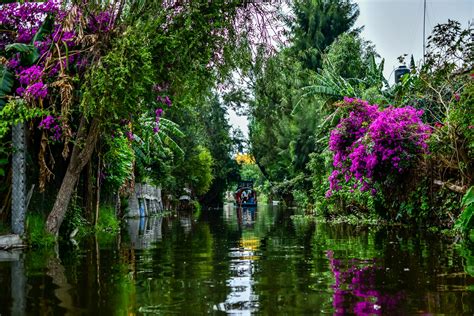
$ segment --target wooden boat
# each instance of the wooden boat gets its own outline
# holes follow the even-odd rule
[[[237,190],[235,192],[235,204],[242,207],[256,207],[257,205],[257,196],[256,192],[253,188],[253,181],[241,181],[238,186]]]

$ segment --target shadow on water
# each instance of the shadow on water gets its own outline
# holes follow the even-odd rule
[[[474,246],[470,243],[455,245],[434,235],[403,229],[352,226],[345,224],[334,225],[291,220],[291,211],[268,206],[238,209],[229,205],[218,211],[203,212],[198,220],[186,213],[164,218],[157,217],[128,220],[121,234],[105,237],[98,236],[86,241],[80,250],[65,246],[59,249],[59,256],[53,251],[0,252],[0,282],[3,286],[0,296],[0,315],[49,314],[101,314],[105,315],[162,314],[333,314],[380,315],[393,314],[474,314]]]

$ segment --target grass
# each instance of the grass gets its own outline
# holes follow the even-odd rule
[[[115,209],[111,206],[101,206],[99,211],[99,215],[97,224],[95,228],[96,232],[106,232],[115,233],[119,231],[120,229],[120,222],[117,218],[115,214]]]
[[[45,218],[40,214],[35,213],[31,213],[27,215],[26,223],[27,239],[30,246],[34,248],[49,248],[55,245],[56,240],[55,236],[47,232],[45,228]]]

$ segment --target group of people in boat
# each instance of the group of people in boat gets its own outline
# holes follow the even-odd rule
[[[255,204],[257,203],[256,196],[256,192],[251,189],[241,189],[243,190],[239,190],[236,195],[236,200],[237,204]]]

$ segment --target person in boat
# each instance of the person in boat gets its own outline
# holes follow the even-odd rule
[[[255,199],[254,197],[254,193],[249,190],[248,198],[247,200],[249,204],[253,204]]]
[[[242,203],[246,203],[247,202],[249,197],[249,193],[248,190],[243,190],[241,194],[241,201]]]

